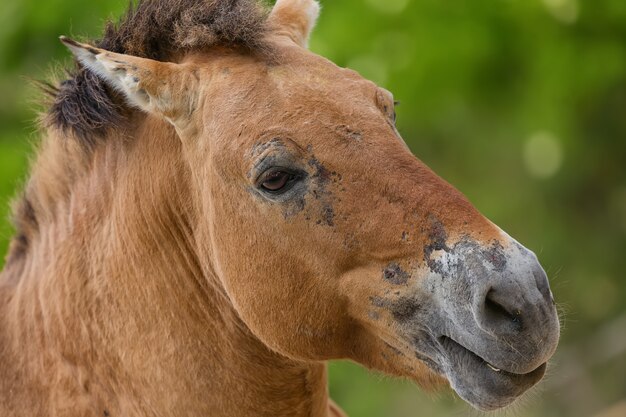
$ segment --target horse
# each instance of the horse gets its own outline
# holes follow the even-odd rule
[[[108,24],[101,40],[88,44],[61,37],[78,62],[64,82],[46,85],[51,104],[42,118],[42,139],[28,179],[13,208],[15,231],[0,279],[0,416],[344,416],[328,394],[327,361],[346,358],[374,370],[409,379],[428,390],[448,385],[464,400],[481,411],[506,407],[542,379],[559,340],[559,322],[548,280],[535,255],[479,213],[466,198],[413,155],[396,129],[393,94],[351,70],[342,68],[308,50],[307,42],[321,8],[315,0],[278,0],[271,9],[253,0],[144,0],[133,5],[117,24]]]

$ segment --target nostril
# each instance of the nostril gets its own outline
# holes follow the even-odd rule
[[[492,288],[487,293],[485,298],[484,309],[486,321],[491,325],[499,328],[503,326],[513,328],[514,330],[521,331],[522,327],[521,311],[517,310],[513,311],[505,305],[504,300],[500,300],[499,295],[496,290]]]
[[[496,294],[494,289],[490,289],[486,296],[485,303],[485,307],[488,312],[495,316],[504,316],[510,319],[514,319],[514,315],[510,312],[501,304],[496,300],[495,295]]]

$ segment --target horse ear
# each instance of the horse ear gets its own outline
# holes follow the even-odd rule
[[[320,4],[315,0],[277,0],[277,1],[269,17],[269,22],[277,33],[284,33],[299,45],[306,48],[310,34],[316,23],[320,10]]]
[[[176,126],[189,119],[197,101],[194,96],[196,94],[198,81],[192,69],[178,64],[168,63],[111,52],[85,44],[80,43],[63,36],[59,39],[68,47],[81,64],[99,76],[112,88],[122,93],[130,104],[146,112],[160,115]]]

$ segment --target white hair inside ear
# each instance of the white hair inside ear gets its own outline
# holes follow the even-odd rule
[[[319,16],[320,8],[318,1],[314,0],[278,0],[275,5],[270,15],[269,20],[275,32],[287,35],[296,43],[301,46],[306,48],[308,45],[308,40]]]
[[[148,113],[152,113],[160,116],[171,122],[175,127],[181,127],[193,111],[196,103],[195,96],[197,89],[194,85],[197,81],[196,77],[192,76],[190,70],[183,65],[110,52],[87,44],[80,43],[69,38],[63,36],[59,39],[67,46],[82,65],[106,82],[109,87],[114,89],[122,94],[130,105],[138,108]]]

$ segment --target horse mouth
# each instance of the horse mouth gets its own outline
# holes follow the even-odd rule
[[[524,374],[510,372],[486,361],[480,356],[449,337],[441,336],[438,340],[442,353],[442,369],[450,384],[459,396],[477,408],[486,411],[498,409],[507,406],[542,379],[548,365],[544,363],[532,371]]]

